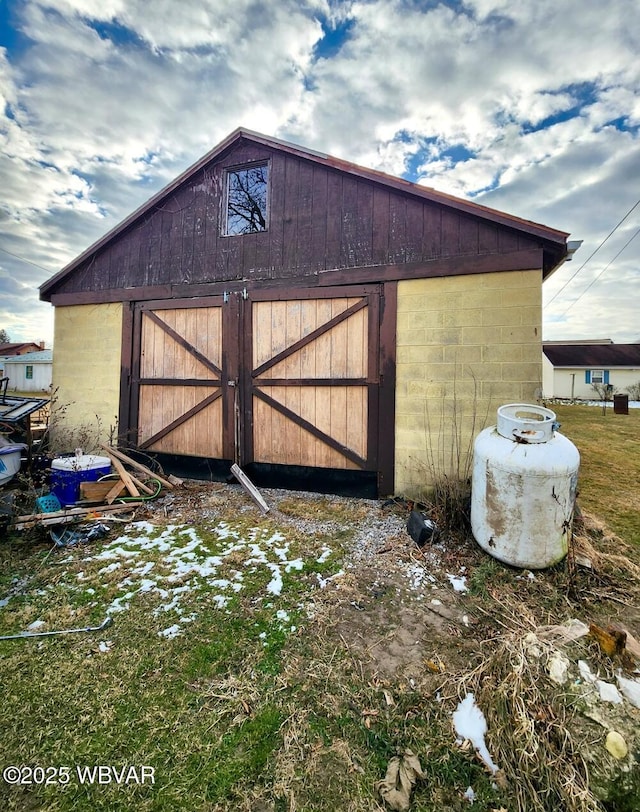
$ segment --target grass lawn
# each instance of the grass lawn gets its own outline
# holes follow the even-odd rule
[[[576,617],[588,622],[620,622],[640,639],[640,520],[638,510],[638,415],[618,416],[594,408],[556,407],[562,430],[581,449],[580,506],[604,520],[624,541],[580,525],[581,539],[590,546],[594,567],[580,570],[571,559],[545,572],[523,573],[489,558],[470,538],[448,537],[437,548],[420,551],[406,534],[406,508],[346,499],[284,495],[265,518],[238,487],[192,485],[159,501],[152,512],[113,525],[106,539],[57,549],[42,530],[0,541],[0,635],[95,626],[111,615],[114,625],[100,632],[0,641],[0,682],[2,689],[2,768],[17,764],[20,786],[0,779],[0,806],[2,810],[204,812],[377,812],[387,809],[378,789],[391,759],[412,750],[424,771],[412,794],[411,811],[628,812],[640,808],[638,770],[640,711],[625,703],[623,710],[590,707],[575,663],[582,658],[612,682],[621,663],[605,658],[589,637],[576,641],[568,651],[572,680],[561,685],[550,682],[547,665],[555,649],[536,630]],[[468,692],[475,695],[488,723],[487,745],[500,771],[492,775],[468,743],[457,741],[451,715]],[[595,714],[626,735],[632,756],[620,764],[603,748],[608,729],[592,719]]]
[[[614,414],[613,407],[610,402],[605,411],[598,406],[551,405],[561,424],[561,432],[574,442],[581,454],[581,466],[579,480],[579,503],[582,508],[596,515],[606,522],[612,530],[626,541],[637,545],[640,552],[640,409],[629,409],[629,415]]]

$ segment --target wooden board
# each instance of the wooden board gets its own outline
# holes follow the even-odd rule
[[[80,501],[102,502],[106,500],[107,495],[119,481],[115,481],[112,479],[96,482],[81,482],[79,486],[80,496]],[[120,483],[123,487],[125,483]]]

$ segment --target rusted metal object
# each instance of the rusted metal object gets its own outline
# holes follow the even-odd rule
[[[567,552],[571,531],[580,458],[577,448],[556,430],[555,414],[551,410],[524,404],[510,404],[499,408],[497,425],[486,429],[478,435],[474,444],[471,521],[473,534],[479,545],[494,557],[510,565],[530,569],[541,569],[551,566],[564,558]]]

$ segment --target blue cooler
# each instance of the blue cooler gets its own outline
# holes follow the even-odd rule
[[[110,458],[92,455],[79,455],[81,456],[60,457],[53,460],[51,467],[51,491],[58,499],[63,506],[75,504],[79,499],[81,482],[94,482],[111,473],[111,463]]]

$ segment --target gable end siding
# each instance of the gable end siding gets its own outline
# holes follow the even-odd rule
[[[95,292],[98,301],[100,292],[163,286],[184,286],[236,281],[316,278],[324,271],[417,263],[460,257],[478,257],[540,250],[540,242],[529,236],[466,214],[328,167],[317,166],[299,157],[266,149],[259,145],[246,144],[235,148],[213,165],[202,169],[155,208],[94,254],[56,285],[52,295]],[[231,166],[264,161],[269,162],[269,228],[263,232],[237,236],[222,235],[225,171]]]

